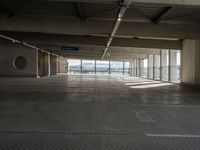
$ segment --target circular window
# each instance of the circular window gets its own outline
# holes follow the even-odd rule
[[[22,56],[19,56],[15,58],[14,63],[14,67],[19,70],[21,70],[25,69],[26,65],[27,67],[27,62],[26,58]]]

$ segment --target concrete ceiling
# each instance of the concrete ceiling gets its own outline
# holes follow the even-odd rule
[[[124,1],[114,0],[40,0],[34,1],[20,0],[16,1],[10,0],[0,0],[0,21],[1,19],[0,29],[1,35],[5,35],[46,49],[49,51],[53,51],[58,54],[70,58],[101,59],[108,41],[118,18],[119,12]],[[168,1],[164,0],[125,0],[129,4],[126,9],[111,43],[107,51],[109,55],[105,55],[105,59],[117,59],[115,60],[131,59],[139,55],[155,53],[160,49],[182,49],[182,39],[200,39],[200,32],[199,28],[200,22],[200,1],[196,0],[172,0]],[[76,52],[67,51],[61,51],[60,46],[73,46],[80,46],[80,50]]]

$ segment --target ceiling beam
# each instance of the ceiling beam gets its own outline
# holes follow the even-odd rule
[[[0,32],[2,34],[10,37],[15,38],[28,43],[37,44],[49,44],[53,45],[72,46],[74,45],[79,46],[86,45],[101,46],[105,46],[107,39],[106,37],[87,36],[71,35],[50,34],[31,33],[15,32],[14,32]],[[180,40],[165,40],[161,39],[161,40],[156,39],[152,39],[132,38],[121,38],[115,37],[110,46],[121,47],[128,47],[147,48],[170,49],[182,49],[182,41]]]
[[[122,60],[131,60],[135,58],[145,58],[148,56],[143,54],[142,55],[138,54],[134,54],[136,55],[128,56],[129,57],[115,56],[105,57],[104,60],[115,60],[113,61]],[[79,59],[89,59],[98,60],[102,60],[98,58],[100,57],[98,56],[94,55],[96,56],[91,56],[77,55],[64,55],[62,56],[70,59],[76,59],[74,58]],[[59,52],[58,54],[60,55]]]
[[[101,55],[104,47],[102,46],[83,46],[79,47],[79,50],[77,51],[61,50],[61,46],[60,45],[44,44],[38,44],[40,45],[35,45],[37,46],[43,48],[41,49],[46,49],[54,51],[56,51],[69,54],[71,53],[74,54],[86,54],[84,55],[96,54]],[[109,47],[109,53],[111,54],[115,54],[120,56],[124,56],[133,54],[137,53],[138,54],[160,54],[160,49],[151,49],[141,48],[123,47]]]
[[[171,5],[169,6],[178,5],[183,5],[194,6],[198,6],[199,8],[200,4],[200,1],[198,0],[132,0],[134,3],[139,4],[139,3],[142,4],[146,3],[147,4],[152,4],[156,5],[154,4]]]
[[[28,33],[8,32],[0,32],[2,34],[10,37],[15,38],[28,43],[37,44],[49,44],[53,45],[70,46],[76,45],[77,46],[87,45],[100,46],[104,46],[106,42],[107,38],[105,37],[85,36],[64,35],[52,34],[48,34]],[[130,47],[145,48],[149,48],[168,49],[182,49],[182,41],[180,40],[162,40],[152,39],[132,38],[114,38],[110,46],[121,47]]]
[[[42,1],[59,2],[71,2],[86,3],[95,3],[110,4],[116,3],[119,1],[117,0],[39,0]]]
[[[183,5],[196,6],[200,6],[200,1],[198,0],[132,0],[130,1],[136,4],[145,4],[143,3],[150,4],[155,4],[172,5]],[[91,3],[96,3],[111,4],[116,3],[114,4],[118,3],[118,0],[42,0],[40,1],[44,1],[61,2],[74,2]]]
[[[109,21],[90,21],[72,20],[58,19],[42,18],[20,17],[15,16],[12,19],[4,17],[0,17],[1,22],[0,25],[0,31],[24,32],[28,32],[45,33],[54,34],[77,35],[90,35],[103,36],[107,37],[110,35],[110,31],[112,31],[112,23]],[[167,38],[190,39],[200,39],[200,34],[199,25],[185,24],[168,24],[164,23],[156,25],[148,23],[125,22],[123,21],[117,31],[116,36],[142,37],[146,37]]]
[[[181,50],[182,48],[182,41],[180,40],[163,40],[149,39],[133,38],[114,38],[112,42],[111,46],[131,47],[144,48],[149,48],[166,49],[177,49]]]
[[[117,35],[120,36],[126,35],[126,36],[145,37],[165,38],[169,38],[186,39],[200,39],[200,30],[198,29],[198,25],[186,24],[163,24],[165,23],[154,25],[155,24],[142,23],[138,23],[122,22],[118,30],[118,31]]]

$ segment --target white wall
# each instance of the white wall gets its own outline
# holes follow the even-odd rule
[[[15,43],[9,42],[2,40],[0,42],[0,76],[7,77],[37,77],[37,51],[26,47],[20,44],[20,45]],[[27,66],[22,70],[17,70],[14,66],[13,64],[14,60],[17,56],[24,56],[27,60]]]

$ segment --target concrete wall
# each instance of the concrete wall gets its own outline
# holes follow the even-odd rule
[[[182,60],[182,83],[185,84],[191,84],[200,85],[200,41],[198,40],[184,40],[183,43]]]
[[[15,43],[0,40],[0,76],[7,77],[37,77],[37,51],[20,45]],[[15,59],[17,56],[21,56],[25,57],[27,61],[27,65],[23,70],[19,70],[15,68],[13,64]]]

